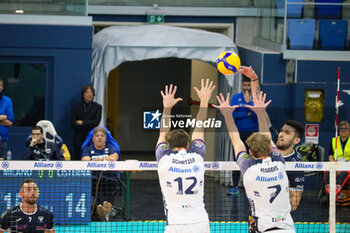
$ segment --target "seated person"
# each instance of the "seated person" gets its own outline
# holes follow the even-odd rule
[[[64,160],[64,157],[61,151],[58,147],[57,144],[50,142],[46,141],[43,137],[43,129],[39,126],[33,126],[31,135],[32,137],[28,146],[27,146],[25,154],[23,159],[26,160],[42,160],[46,161],[51,160]]]
[[[113,208],[113,204],[114,198],[116,191],[120,186],[118,177],[120,173],[116,172],[97,171],[92,173],[92,194],[98,193],[93,202],[97,204],[97,215],[108,222],[111,217],[116,216],[117,212],[116,208]],[[107,128],[97,127],[92,131],[92,144],[88,145],[87,144],[91,139],[91,132],[87,137],[83,145],[83,150],[81,156],[81,160],[86,161],[116,161],[120,159],[120,153],[119,146],[106,129]],[[95,208],[93,205],[93,209]]]
[[[346,121],[341,121],[339,124],[339,135],[337,138],[333,137],[329,147],[329,161],[332,162],[337,162],[337,161],[341,162],[350,161],[350,142],[349,138],[350,134],[350,126],[348,122]],[[336,194],[338,195],[344,185],[347,181],[350,173],[349,171],[337,171],[336,188]],[[329,186],[327,183],[326,188],[327,194],[329,191]],[[327,175],[326,182],[329,182],[329,175],[327,172]],[[337,143],[337,152],[335,155],[335,147]]]

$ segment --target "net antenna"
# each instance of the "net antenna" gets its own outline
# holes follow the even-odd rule
[[[340,67],[338,67],[338,71],[337,86],[336,104],[336,112],[335,129],[335,150],[334,152],[335,156],[335,160],[339,159],[337,157],[337,145],[338,147],[337,143],[338,129],[338,121],[339,105],[339,98],[340,82]]]

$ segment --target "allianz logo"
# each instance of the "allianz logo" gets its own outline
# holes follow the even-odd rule
[[[204,167],[207,169],[213,168],[214,169],[219,169],[220,165],[219,162],[213,162],[211,163],[204,163]]]
[[[159,166],[157,165],[159,164],[155,163],[143,162],[145,163],[140,163],[139,168],[156,168]]]
[[[47,168],[45,167],[53,168],[54,167],[54,163],[50,163],[40,162],[35,162],[34,165],[34,169],[35,167],[42,168]]]
[[[323,168],[323,164],[321,163],[296,163],[295,166],[295,168],[308,169],[317,169],[319,170]]]
[[[107,164],[105,163],[88,162],[87,165],[88,168],[99,168],[103,167],[101,168],[106,168],[107,166]]]

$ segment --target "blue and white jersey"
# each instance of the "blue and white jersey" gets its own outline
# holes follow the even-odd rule
[[[279,151],[273,151],[270,156],[263,159],[253,159],[245,152],[239,152],[237,162],[243,175],[243,180],[245,189],[252,211],[252,215],[256,221],[259,232],[263,232],[268,229],[274,228],[278,228],[295,232],[294,223],[290,213],[291,208],[289,200],[289,183],[285,168],[285,162]]]
[[[204,207],[204,163],[205,145],[202,140],[194,140],[187,151],[183,148],[177,151],[171,151],[166,143],[160,143],[156,148],[156,156],[158,163],[158,170],[159,180],[163,196],[165,212],[168,224],[186,224],[209,221],[208,215]]]
[[[304,171],[288,171],[287,173],[289,180],[289,186],[290,190],[297,191],[303,191],[304,189],[304,185],[305,181],[304,176]],[[300,154],[297,151],[293,150],[293,151],[290,155],[284,156],[283,157],[286,162],[297,162],[302,161],[301,158]]]
[[[8,233],[17,233],[21,232],[26,233],[24,232],[31,233],[45,233],[45,230],[54,231],[54,217],[52,213],[48,210],[44,208],[37,205],[37,207],[34,213],[27,213],[22,210],[21,205],[19,205],[7,211],[2,214],[0,218],[0,230],[3,231],[9,229]]]

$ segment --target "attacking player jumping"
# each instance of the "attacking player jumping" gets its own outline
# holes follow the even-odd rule
[[[285,168],[285,162],[281,154],[277,149],[271,139],[271,135],[266,122],[266,108],[270,102],[265,103],[266,96],[261,93],[257,96],[253,91],[254,106],[247,106],[257,114],[259,125],[259,133],[254,133],[248,138],[246,142],[249,148],[248,153],[240,138],[239,133],[232,117],[232,113],[237,106],[230,106],[230,95],[227,94],[226,100],[222,94],[217,97],[219,104],[213,106],[218,108],[224,117],[231,141],[233,145],[237,162],[243,175],[243,180],[245,189],[251,208],[253,219],[252,221],[254,229],[250,229],[250,232],[292,233],[295,232],[294,222],[290,214],[290,209],[288,179]]]
[[[37,185],[34,180],[30,179],[25,179],[20,186],[20,190],[19,194],[22,199],[22,203],[19,205],[5,212],[1,215],[0,224],[0,233],[3,233],[7,230],[8,233],[26,232],[35,233],[55,233],[54,222],[54,217],[52,213],[48,210],[36,204],[38,197],[38,189]]]
[[[174,97],[176,92],[177,87],[171,84],[170,87],[166,86],[165,92],[161,91],[163,99],[163,112],[160,133],[156,148],[156,158],[158,162],[158,171],[159,179],[164,201],[164,205],[167,222],[165,229],[165,233],[209,233],[210,231],[208,215],[204,207],[204,158],[205,154],[204,131],[204,127],[196,127],[192,134],[192,140],[187,132],[181,129],[169,131],[171,130],[165,127],[163,121],[170,120],[171,110],[174,105],[183,99]],[[215,87],[212,81],[206,80],[206,83],[202,78],[201,83],[201,89],[194,88],[200,100],[200,107],[196,120],[204,122],[207,118],[207,114],[208,102]]]

